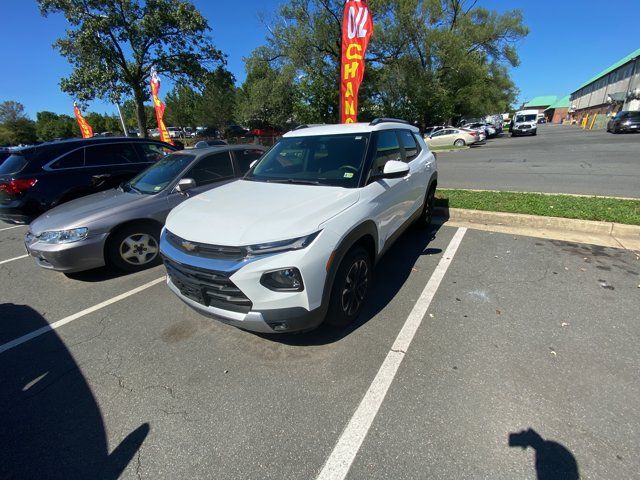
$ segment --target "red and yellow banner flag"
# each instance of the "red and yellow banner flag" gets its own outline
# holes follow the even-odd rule
[[[87,138],[93,137],[93,132],[92,128],[86,120],[82,115],[79,108],[74,101],[74,114],[80,129],[82,137]]]
[[[340,123],[352,123],[357,121],[358,97],[358,91],[364,75],[365,63],[364,59],[369,40],[373,31],[373,22],[367,5],[366,0],[347,0],[344,8],[342,32],[341,70],[340,89]]]
[[[160,136],[160,140],[173,145],[173,142],[164,123],[163,118],[165,107],[164,103],[160,100],[158,96],[160,88],[160,80],[154,67],[151,72],[151,76],[150,80],[152,96],[156,116],[157,124]]]

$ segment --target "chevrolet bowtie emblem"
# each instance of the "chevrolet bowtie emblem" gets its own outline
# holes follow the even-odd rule
[[[192,252],[196,250],[197,246],[194,244],[188,241],[183,241],[181,244],[182,248],[187,251],[190,252]]]

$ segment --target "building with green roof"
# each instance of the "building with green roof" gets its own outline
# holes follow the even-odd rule
[[[570,96],[569,113],[576,119],[596,113],[610,115],[621,110],[640,110],[640,47],[602,71],[579,86]]]
[[[523,109],[537,109],[543,111],[548,107],[557,101],[558,97],[554,95],[548,95],[546,96],[538,96],[527,102],[523,105]]]
[[[552,104],[544,110],[545,117],[551,122],[556,123],[561,123],[568,118],[568,112],[570,104],[570,95],[567,95],[558,99]]]

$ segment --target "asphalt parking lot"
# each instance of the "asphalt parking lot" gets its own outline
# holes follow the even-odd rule
[[[345,331],[324,328],[308,334],[271,337],[252,334],[203,318],[178,301],[163,284],[163,266],[128,276],[100,270],[69,277],[37,268],[28,257],[1,263],[2,291],[0,311],[0,439],[0,478],[256,478],[347,478],[485,478],[528,479],[543,478],[635,478],[640,470],[637,447],[640,442],[640,357],[639,348],[640,258],[630,251],[442,226],[428,232],[408,231],[379,263],[367,309],[358,324]],[[21,256],[24,227],[2,230],[0,226],[0,262]]]
[[[538,125],[538,136],[510,137],[507,132],[501,137],[488,140],[486,145],[455,152],[438,152],[441,187],[455,188],[578,194],[640,198],[640,134],[611,134],[602,130],[586,131],[574,126],[550,125]]]

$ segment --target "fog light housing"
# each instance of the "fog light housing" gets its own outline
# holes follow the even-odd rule
[[[260,283],[267,288],[274,291],[291,292],[298,292],[304,290],[303,280],[298,269],[294,267],[288,267],[286,268],[265,272],[260,279]]]

